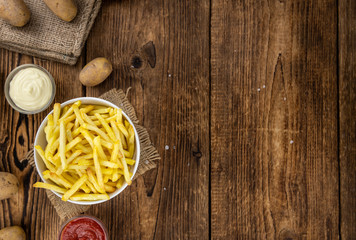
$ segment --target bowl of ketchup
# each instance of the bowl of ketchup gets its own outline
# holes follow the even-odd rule
[[[84,215],[80,215],[82,216],[77,216],[70,219],[64,223],[59,234],[58,240],[109,240],[108,232],[104,224],[98,219],[92,216]]]

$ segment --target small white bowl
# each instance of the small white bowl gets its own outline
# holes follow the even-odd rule
[[[61,104],[61,108],[69,104],[74,103],[79,100],[84,104],[98,105],[112,107],[117,109],[121,109],[115,105],[108,101],[99,98],[89,97],[81,97],[79,98],[71,99]],[[135,134],[135,149],[133,158],[136,162],[133,168],[131,168],[132,175],[131,180],[134,177],[138,167],[140,158],[140,144],[138,135],[136,129],[134,125],[128,116],[123,112],[122,113],[125,118],[133,127]],[[35,139],[34,145],[40,145],[44,150],[47,145],[44,129],[47,124],[48,115],[52,114],[53,109],[46,117],[42,122],[37,132]],[[41,178],[43,182],[49,183],[53,184],[53,182],[49,180],[44,179],[43,172],[47,169],[43,161],[37,152],[35,150],[34,158],[37,171]],[[91,205],[101,203],[109,200],[85,201],[78,201],[68,200],[68,202],[81,205]],[[123,191],[128,185],[125,181],[122,187],[118,189],[114,192],[108,194],[111,200],[113,198]],[[51,191],[56,195],[62,199],[63,194],[58,193],[54,191]]]

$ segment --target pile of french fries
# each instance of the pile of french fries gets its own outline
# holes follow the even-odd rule
[[[46,135],[47,145],[44,151],[39,145],[34,147],[42,159],[47,169],[43,173],[43,177],[52,181],[54,184],[39,182],[35,182],[34,187],[49,189],[57,192],[63,194],[62,200],[86,201],[103,200],[109,199],[108,193],[112,193],[122,186],[125,181],[130,185],[132,173],[131,174],[130,169],[135,163],[133,156],[135,148],[135,133],[132,125],[123,117],[121,109],[96,105],[82,105],[80,100],[73,104],[64,106],[62,110],[59,103],[54,104],[54,108],[53,113],[48,116],[47,124],[44,130]]]

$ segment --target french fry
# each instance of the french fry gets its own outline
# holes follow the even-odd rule
[[[122,133],[125,137],[126,138],[130,137],[129,136],[128,129],[127,131],[126,127],[121,123],[116,124],[118,125],[118,127]]]
[[[125,180],[124,181],[124,177],[121,177],[121,179],[120,177],[116,186],[117,189],[120,189],[122,186]]]
[[[102,114],[109,113],[110,112],[110,108],[104,108],[102,109],[97,109],[90,111],[90,114],[95,114],[93,115],[98,114]]]
[[[106,200],[110,199],[109,195],[105,194],[90,194],[80,193],[76,193],[70,197],[70,200],[77,201],[84,201],[82,200],[88,201],[105,200]]]
[[[94,144],[97,149],[98,153],[98,154],[103,161],[108,161],[108,159],[101,146],[101,140],[100,136],[98,136],[94,138]]]
[[[86,129],[82,128],[81,127],[81,132],[82,134],[88,142],[93,149],[94,146],[93,139],[91,137],[89,133]]]
[[[84,123],[84,121],[82,117],[78,107],[77,105],[73,105],[73,110],[76,116],[76,118],[80,124],[81,125],[85,124]]]
[[[89,168],[88,167],[87,171],[89,179],[89,180],[93,185],[99,193],[105,193],[104,188],[101,188],[98,183],[97,180],[96,180],[92,170]]]
[[[104,139],[109,142],[111,141],[107,134],[96,126],[95,125],[83,124],[83,127],[89,130],[96,132],[98,134]]]
[[[83,113],[87,113],[94,109],[94,106],[93,105],[89,105],[87,106],[86,106],[80,109],[81,112]]]
[[[76,150],[73,154],[69,155],[71,156],[67,158],[67,163],[69,164],[83,152],[80,150]],[[62,166],[59,166],[56,172],[56,174],[60,175],[63,171],[63,170]]]
[[[98,183],[102,190],[103,188],[104,190],[104,185],[103,178],[99,161],[98,156],[98,151],[96,146],[94,146],[93,153],[94,165],[97,178]],[[94,139],[95,142],[95,139],[99,138],[99,136]]]
[[[109,185],[105,184],[105,191],[111,193],[115,191],[117,189]]]
[[[72,186],[71,183],[59,177],[60,176],[55,173],[51,172],[48,173],[50,174],[44,174],[44,178],[46,179],[50,179],[50,180],[58,185],[63,186],[66,188],[70,188]]]
[[[73,185],[63,196],[62,199],[63,201],[67,201],[74,193],[78,191],[78,190],[85,182],[88,178],[89,177],[85,174],[83,174]]]
[[[95,188],[93,184],[88,180],[87,179],[86,183],[89,188],[90,188],[91,192],[93,192],[95,194],[99,193],[98,192]]]
[[[61,105],[59,103],[55,103],[54,105],[53,114],[53,119],[54,125],[57,125],[58,120],[59,120],[61,109]]]
[[[128,128],[129,134],[128,145],[128,149],[130,154],[130,158],[132,158],[134,153],[135,143],[134,145],[135,137],[135,133],[133,128],[132,125],[129,125],[129,130]]]
[[[83,153],[90,154],[92,153],[92,149],[90,148],[85,147],[85,146],[80,143],[79,142],[76,146],[76,148],[82,151]]]
[[[62,173],[62,176],[73,185],[78,179],[77,178],[72,176],[68,173]],[[86,193],[90,193],[91,190],[87,187],[85,183],[79,188],[81,189]]]
[[[103,179],[104,184],[106,184],[109,180],[111,176],[109,175],[105,175],[104,174]],[[106,192],[106,187],[105,190]]]
[[[63,121],[61,121],[60,124],[60,130],[59,147],[59,155],[61,160],[62,168],[62,169],[66,169],[67,164],[65,154],[66,143],[66,139],[65,126]]]
[[[117,123],[121,123],[122,125],[123,121],[122,114],[122,109],[118,109],[117,111],[116,109],[116,119]]]
[[[52,190],[59,193],[64,194],[67,190],[64,188],[59,187],[55,185],[42,182],[36,182],[37,183],[33,184],[33,187],[40,188],[42,188]]]
[[[44,129],[45,135],[46,133],[46,139],[48,143],[50,138],[50,137],[52,133],[54,126],[53,116],[54,115],[50,114],[47,119],[48,119],[47,122],[47,124],[45,128]]]
[[[121,159],[122,164],[124,168],[124,175],[123,173],[126,182],[127,182],[128,185],[131,185],[131,181],[132,183],[130,176],[127,164],[125,158],[125,157],[124,155]],[[120,141],[119,143],[119,151],[120,149],[123,153],[122,145]]]
[[[126,158],[126,161],[128,165],[133,165],[137,162],[136,161],[132,159]]]
[[[115,142],[117,140],[112,130],[108,124],[105,120],[100,114],[96,113],[95,115],[103,126],[106,131],[113,142]]]
[[[119,168],[119,164],[117,163],[112,162],[108,161],[100,161],[100,165],[105,167],[112,168]]]
[[[37,152],[40,156],[48,169],[51,171],[55,171],[55,168],[52,163],[51,163],[46,159],[45,154],[43,150],[40,146],[36,145],[38,146],[35,146],[35,148]]]

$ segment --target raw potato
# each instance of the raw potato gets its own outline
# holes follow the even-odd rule
[[[13,196],[18,192],[19,184],[18,180],[15,175],[12,174],[7,172],[0,172],[0,190],[1,188],[0,195],[0,200],[3,200],[9,198]]]
[[[83,85],[88,86],[95,86],[101,83],[102,82],[111,74],[112,70],[112,65],[106,58],[100,57],[102,58],[97,58],[88,63],[81,71],[79,77],[79,79]]]
[[[21,227],[17,226],[10,226],[12,227],[7,227],[0,230],[0,240],[26,240],[26,235],[24,231]]]
[[[28,23],[32,14],[30,12],[23,0],[0,0],[0,18],[1,18],[6,21],[10,24],[17,27],[22,27]]]
[[[74,0],[44,0],[45,3],[52,12],[61,19],[65,21],[70,22],[76,17],[77,13],[77,8],[73,1]]]

